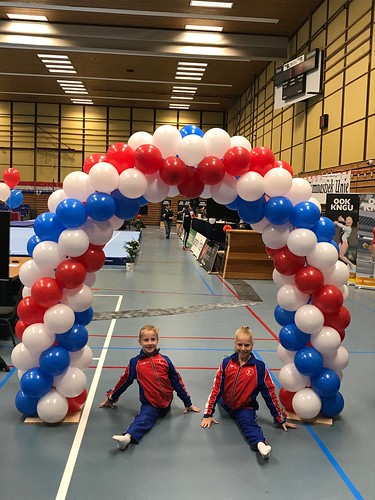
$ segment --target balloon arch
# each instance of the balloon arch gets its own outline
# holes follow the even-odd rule
[[[112,144],[105,154],[93,154],[84,161],[83,171],[70,173],[63,182],[63,188],[52,193],[48,200],[49,211],[38,216],[34,225],[35,233],[28,242],[27,248],[31,259],[20,268],[20,279],[24,286],[23,297],[18,306],[16,333],[21,341],[12,351],[12,361],[19,373],[20,389],[16,396],[16,408],[25,416],[36,416],[48,423],[60,422],[69,411],[78,411],[87,398],[85,370],[93,360],[86,328],[93,316],[91,287],[95,281],[95,273],[103,266],[105,259],[103,248],[123,222],[136,216],[141,206],[180,194],[187,198],[209,197],[233,210],[237,210],[240,218],[261,233],[267,251],[274,261],[273,279],[278,289],[274,316],[280,326],[278,356],[284,364],[280,372],[280,400],[284,407],[305,419],[317,416],[335,417],[343,410],[344,402],[339,390],[343,371],[348,362],[348,351],[341,345],[351,316],[343,303],[348,295],[347,281],[349,276],[347,266],[338,260],[337,246],[333,239],[335,228],[332,221],[322,216],[319,203],[313,198],[310,184],[302,178],[293,178],[293,168],[283,160],[275,160],[272,151],[264,147],[252,148],[248,140],[240,136],[231,137],[221,128],[213,128],[204,133],[199,127],[188,125],[179,130],[171,125],[162,125],[152,135],[146,132],[137,132],[130,137],[128,143]]]

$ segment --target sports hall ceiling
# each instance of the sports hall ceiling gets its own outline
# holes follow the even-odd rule
[[[19,2],[0,2],[0,100],[70,104],[72,99],[89,99],[95,105],[167,109],[171,106],[183,106],[191,110],[226,111],[271,60],[277,60],[281,65],[287,58],[287,41],[322,2],[322,0],[232,0],[233,8],[190,6],[191,0],[85,0],[35,0]],[[45,16],[47,20],[34,22],[10,20],[6,14],[23,14]],[[207,31],[212,27],[221,27],[222,31]],[[62,68],[67,69],[75,73],[63,73]],[[202,26],[203,31],[194,28]]]

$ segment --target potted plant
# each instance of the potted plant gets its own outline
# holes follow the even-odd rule
[[[139,251],[140,245],[139,241],[132,239],[132,240],[125,242],[123,246],[127,253],[126,265],[126,269],[130,271],[134,269],[134,264]]]
[[[141,229],[146,227],[142,220],[142,218],[140,214],[138,214],[131,222],[131,226],[137,231],[141,231]]]

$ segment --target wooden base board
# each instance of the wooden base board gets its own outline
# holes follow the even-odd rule
[[[312,419],[304,419],[300,417],[296,414],[292,412],[287,412],[286,411],[287,419],[292,420],[304,422],[312,424],[317,424],[333,426],[333,419],[331,418],[322,417],[318,416]]]
[[[62,424],[67,423],[78,423],[80,419],[81,413],[81,411],[78,412],[66,415],[66,416],[61,422],[57,422]],[[26,417],[24,421],[25,424],[42,424],[47,423],[38,417]]]

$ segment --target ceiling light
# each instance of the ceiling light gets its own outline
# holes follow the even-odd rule
[[[192,91],[188,90],[180,90],[172,89],[172,92],[175,93],[181,93],[194,94],[197,92],[193,90]]]
[[[185,106],[181,105],[170,104],[169,107],[169,109],[184,110],[189,110],[190,106],[189,105]]]
[[[9,19],[13,20],[32,21],[43,21],[48,22],[48,20],[46,16],[29,15],[23,14],[6,14]]]
[[[178,80],[186,80],[199,81],[203,79],[200,77],[196,77],[180,76],[175,76],[175,79]]]
[[[190,6],[195,7],[219,8],[225,8],[229,9],[233,7],[233,2],[225,2],[215,1],[195,0],[191,0],[190,2]]]
[[[48,68],[57,68],[70,69],[74,69],[73,65],[70,63],[67,62],[65,63],[66,62],[59,64],[46,64],[44,65]]]
[[[173,86],[173,90],[176,89],[189,91],[190,90],[195,91],[199,88],[195,87],[179,86]]]
[[[87,96],[88,92],[87,91],[79,90],[73,90],[75,91],[68,90],[64,90],[65,93],[70,94],[86,94]]]
[[[182,61],[178,62],[178,66],[182,65],[187,66],[203,67],[207,67],[208,65],[208,63],[189,62],[180,62]]]
[[[200,68],[185,66],[178,66],[177,69],[177,71],[187,71],[193,73],[201,73],[203,74],[205,72],[206,68]]]
[[[49,69],[49,72],[54,73],[64,73],[75,74],[78,73],[74,70],[62,69]]]
[[[42,61],[45,64],[60,64],[58,65],[66,64],[64,65],[69,64],[71,65],[72,64],[69,60],[51,59],[53,58],[49,59],[43,58]]]
[[[49,58],[56,59],[63,59],[68,60],[69,58],[69,57],[65,55],[47,54],[38,54],[38,57],[42,59],[51,59]]]
[[[176,74],[176,75],[181,76],[198,76],[202,77],[203,75],[203,73],[194,73],[181,71],[177,71]]]
[[[223,30],[223,27],[219,26],[213,26],[193,25],[185,25],[185,30],[207,31],[220,32],[224,31]]]
[[[172,99],[179,99],[192,100],[195,98],[191,96],[176,96],[172,95],[171,98]]]
[[[93,103],[93,101],[89,99],[76,99],[72,98],[71,101],[75,104],[81,104],[85,105],[88,104],[92,105]]]

